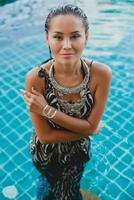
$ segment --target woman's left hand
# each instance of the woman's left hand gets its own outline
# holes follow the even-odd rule
[[[32,91],[31,92],[24,90],[20,89],[22,90],[18,90],[24,95],[24,100],[30,112],[34,112],[40,115],[42,115],[42,111],[43,109],[47,104],[47,103],[43,95],[38,92],[38,91],[33,88],[32,87]]]

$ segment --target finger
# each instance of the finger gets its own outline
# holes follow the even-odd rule
[[[21,94],[22,93],[23,95],[27,95],[29,97],[33,96],[32,95],[29,91],[21,89],[19,90]]]
[[[32,93],[38,96],[41,95],[37,90],[36,91],[34,87],[32,87]]]
[[[24,96],[24,101],[27,103],[31,103],[31,99],[25,95]]]
[[[32,96],[32,95],[29,91],[25,91],[27,92],[25,93],[27,97],[31,98]]]
[[[25,90],[21,89],[19,89],[19,91],[21,94],[25,94],[26,93]]]

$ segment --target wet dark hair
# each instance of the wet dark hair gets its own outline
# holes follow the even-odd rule
[[[85,33],[87,33],[89,29],[88,19],[86,15],[80,7],[70,4],[65,5],[59,6],[57,7],[52,9],[49,13],[46,19],[45,24],[45,31],[47,34],[50,27],[50,23],[53,17],[54,18],[56,16],[61,15],[65,15],[70,14],[76,16],[80,18],[83,24],[85,29]]]

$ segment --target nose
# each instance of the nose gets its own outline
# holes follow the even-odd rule
[[[70,49],[71,47],[71,43],[70,39],[64,39],[63,44],[63,49]]]

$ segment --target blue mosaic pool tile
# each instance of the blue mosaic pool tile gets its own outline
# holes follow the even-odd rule
[[[1,180],[1,184],[3,188],[8,187],[6,186],[14,185],[14,180],[12,178],[10,173],[8,172],[6,176],[4,177],[4,181]]]
[[[10,123],[9,123],[12,118],[10,118],[10,120],[5,123],[9,122],[8,123],[8,126],[5,127],[1,129],[1,131],[2,135],[5,140],[8,140],[9,143],[8,137],[7,139],[6,136],[10,134],[12,131],[12,127],[10,125]]]
[[[128,106],[128,102],[126,102],[123,100],[121,99],[123,98],[121,98],[118,103],[119,103],[119,105],[123,108],[129,107]]]
[[[21,125],[16,128],[16,131],[18,134],[23,134],[24,135],[27,132],[28,127],[25,127],[23,124],[20,124]],[[25,116],[26,116],[26,113]],[[24,114],[24,113],[23,113]],[[24,115],[23,115],[24,116]],[[19,117],[20,117],[20,116]]]
[[[33,190],[33,186],[34,188],[35,186],[34,184],[32,187],[27,190],[27,194],[28,193],[31,198],[32,196],[31,200],[37,200],[36,195],[36,190],[38,189]]]
[[[2,128],[6,126],[6,123],[2,120],[0,120],[0,127]]]
[[[129,118],[133,115],[132,114],[130,111],[126,110],[121,112],[121,116],[124,116],[125,118]]]
[[[119,196],[119,200],[133,200],[134,198],[134,197],[132,190],[130,194],[124,193],[123,193]]]
[[[16,130],[11,130],[8,134],[8,138],[12,143],[16,141],[19,137],[17,133],[16,135]]]
[[[31,160],[30,155],[28,155],[30,160],[30,163],[28,159],[24,161],[26,162],[22,163],[22,165],[21,165],[23,169],[24,170],[28,172],[30,168],[32,171],[33,167],[34,169],[33,164]]]
[[[13,104],[10,100],[10,103],[6,105],[6,109],[11,111],[14,107],[14,102]]]
[[[97,167],[98,169],[102,174],[105,173],[106,169],[107,171],[106,164],[107,163],[99,162],[101,163],[97,165],[99,166]]]
[[[4,105],[9,104],[10,100],[9,102],[9,98],[3,95],[4,97],[5,98],[1,98],[1,103]],[[4,92],[3,91],[3,93],[4,93]]]
[[[27,142],[25,140],[19,139],[16,141],[15,142],[15,146],[16,146],[20,149],[24,148],[26,146]]]
[[[127,189],[127,193],[131,195],[133,199],[134,197],[134,185],[132,184],[130,184]],[[132,175],[132,177],[133,177],[133,176]]]
[[[17,106],[13,109],[12,114],[16,116],[20,115],[21,110],[17,107]],[[16,103],[16,105],[17,105],[17,104]],[[19,103],[19,105],[20,105],[20,104]]]
[[[21,178],[22,179],[23,177],[23,180],[26,174],[25,171],[21,170],[16,168],[12,173],[12,179],[16,180],[16,181],[20,179]]]
[[[30,196],[29,196],[23,192],[21,193],[24,195],[22,195],[18,197],[19,199],[20,200],[25,200],[23,199],[28,200],[30,200],[28,199],[32,197]],[[34,200],[36,200],[35,198]],[[23,193],[24,193],[25,194],[23,194]]]
[[[130,122],[132,121],[128,122],[125,124],[125,128],[129,131],[130,131],[130,134],[133,130],[134,132],[134,124],[133,124]]]
[[[108,184],[107,189],[106,187],[106,192],[109,199],[109,196],[111,196],[114,200],[120,192],[120,188],[116,185],[113,183],[115,182]]]
[[[118,157],[122,156],[124,153],[124,152],[121,148],[117,147],[114,147],[116,148],[112,151],[116,154],[114,155],[118,155]]]
[[[118,116],[114,116],[113,120],[114,118],[114,122],[115,121],[119,122],[121,124],[125,122],[125,118],[124,118],[120,115],[116,115]]]
[[[130,180],[126,177],[120,176],[116,179],[116,183],[119,184],[119,185],[122,189],[123,190],[127,191],[126,190],[127,188],[130,183]]]
[[[99,181],[99,188],[104,191],[105,191],[106,187],[108,183],[108,181],[109,180],[103,179]],[[94,188],[97,189],[98,189],[98,187]],[[99,193],[101,193],[100,191]]]
[[[10,124],[11,127],[16,127],[16,128],[20,125],[20,121],[19,118],[14,118]]]
[[[131,163],[132,163],[133,160],[132,155],[131,155],[127,153],[127,155],[126,153],[122,159],[122,161],[126,163],[126,164]]]
[[[94,136],[95,141],[99,141],[97,142],[101,141],[104,141],[105,140],[105,136],[106,135],[102,134],[102,130],[99,134],[95,135]],[[91,139],[92,141],[92,138]]]
[[[116,162],[118,158],[117,157],[114,153],[110,152],[109,152],[107,156],[107,158],[111,164],[112,165]]]
[[[9,146],[9,141],[6,139],[2,137],[4,136],[1,136],[0,143],[0,147],[3,149],[7,148],[8,144]],[[2,133],[2,132],[1,131],[1,133]]]
[[[29,141],[32,135],[33,131],[32,127],[30,130],[30,127],[24,136],[23,134],[23,139],[27,141]]]
[[[104,146],[110,150],[111,149],[115,147],[115,145],[111,139],[111,141],[107,140],[106,139],[103,143]]]
[[[118,137],[120,136],[113,134],[112,135],[110,138],[111,140],[114,144],[115,145],[116,143],[116,145],[120,143],[121,139],[121,138]]]
[[[129,134],[129,131],[125,129],[121,128],[123,129],[119,129],[118,131],[118,135],[119,133],[120,135],[124,140],[125,137],[126,139]]]
[[[7,173],[6,169],[5,171],[1,170],[2,166],[0,166],[1,173],[0,174],[0,180],[2,180],[6,177]],[[1,187],[1,186],[0,185],[0,187]]]
[[[19,115],[19,119],[23,121],[23,119],[29,118],[28,117],[28,113],[29,111],[27,109],[27,113],[22,113]]]
[[[121,161],[117,161],[119,162],[115,165],[116,169],[119,169],[117,170],[121,172],[125,170],[128,164],[127,162],[126,164]]]
[[[12,90],[10,90],[7,94],[9,99],[14,99],[16,96],[16,92]]]
[[[127,177],[133,177],[134,173],[134,168],[131,168],[130,164],[129,167],[126,168],[123,172],[123,174]],[[133,188],[133,183],[132,186]]]
[[[17,98],[16,98],[14,102],[16,105],[23,105],[22,97],[21,96]],[[19,86],[18,89],[23,88]],[[18,97],[20,95],[18,91]]]
[[[10,156],[6,154],[6,153],[1,151],[0,154],[0,159],[1,157],[0,161],[0,165],[2,165],[9,160]]]
[[[130,148],[130,144],[126,138],[124,138],[124,139],[120,145],[121,147],[125,149],[129,149]]]
[[[24,157],[27,158],[28,157],[30,161],[30,158],[31,154],[30,153],[28,144],[26,144],[24,148],[22,150],[22,154],[26,156]],[[25,160],[24,164],[26,162],[26,158]],[[22,162],[22,164],[23,164],[23,163]]]
[[[110,180],[113,180],[117,178],[118,174],[118,172],[113,169],[115,168],[111,167],[112,168],[108,171],[107,176]]]
[[[4,119],[8,122],[10,122],[14,117],[14,115],[10,112],[7,111],[5,112],[4,111],[6,110],[2,111],[5,113],[4,114],[3,113]],[[5,129],[5,132],[10,133],[11,131],[11,127],[9,126],[5,126],[3,130],[4,131]]]
[[[85,178],[82,178],[81,180],[81,184],[83,189],[89,189],[90,185],[90,180]]]
[[[13,170],[17,167],[13,160],[11,160],[4,165],[4,170],[10,173],[13,171],[15,171]]]
[[[14,154],[15,156],[15,154],[18,150],[18,147],[14,145],[14,140],[12,140],[12,144],[8,145],[6,149],[6,152],[9,156],[10,154],[12,158]]]
[[[20,153],[14,156],[15,164],[17,165],[21,165],[24,161],[25,163],[26,157],[21,153],[20,155]],[[21,160],[20,158],[21,155]]]

